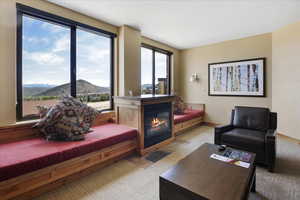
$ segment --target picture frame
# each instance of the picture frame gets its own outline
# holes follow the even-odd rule
[[[258,58],[232,61],[213,63],[208,63],[208,96],[226,96],[249,97],[266,97],[266,57]]]

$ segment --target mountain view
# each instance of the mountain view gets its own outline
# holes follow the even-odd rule
[[[25,97],[37,95],[37,94],[47,91],[47,90],[52,88],[56,86],[55,85],[51,85],[37,84],[25,84],[23,87],[23,94]]]
[[[24,93],[23,102],[23,116],[29,116],[34,115],[38,113],[37,106],[48,106],[46,107],[52,106],[58,103],[58,99],[64,95],[70,95],[70,83],[60,85],[36,84],[24,84],[23,89],[23,95]],[[77,92],[77,98],[81,101],[96,109],[100,110],[104,109],[109,108],[110,91],[110,87],[101,87],[93,84],[87,81],[80,79],[82,80],[77,80],[76,84]]]
[[[32,97],[51,96],[56,97],[60,96],[64,94],[70,94],[70,83],[65,84],[61,85],[55,86],[57,85],[41,84],[25,84],[23,87],[23,93],[24,97]],[[83,80],[77,80],[76,85],[77,89],[77,93],[78,95],[83,94],[106,94],[110,92],[110,88],[97,86],[87,81]],[[143,95],[144,94],[151,94],[152,92],[152,84],[143,84],[141,87]]]
[[[50,107],[56,105],[62,96],[66,95],[70,95],[71,88],[70,79],[70,58],[74,53],[71,49],[71,45],[70,28],[36,18],[25,15],[22,18],[22,69],[23,93],[22,112],[23,116],[35,116],[38,112],[37,106],[43,106]],[[110,82],[111,80],[110,71],[111,61],[110,57],[111,43],[111,39],[87,30],[79,29],[75,33],[76,41],[76,72],[76,98],[82,102],[99,110],[102,110],[111,108]]]
[[[24,84],[23,89],[23,116],[29,116],[34,115],[38,113],[37,106],[52,106],[58,103],[59,98],[65,95],[70,95],[70,83],[66,84],[59,85],[39,84]],[[85,80],[81,79],[76,81],[77,94],[77,98],[81,101],[98,110],[106,109],[110,107],[110,87],[101,87],[93,84]],[[142,84],[142,94],[152,94],[152,84]],[[160,84],[156,84],[156,89],[157,95],[161,90]]]
[[[32,84],[24,85],[23,89],[24,95],[24,97],[31,97],[50,96],[54,96],[56,97],[61,96],[64,94],[70,94],[70,83],[66,83],[68,84],[59,85],[59,86],[39,84]],[[76,84],[77,90],[77,95],[91,93],[102,94],[109,93],[110,89],[107,87],[102,87],[94,85],[87,81],[83,80],[77,80]]]

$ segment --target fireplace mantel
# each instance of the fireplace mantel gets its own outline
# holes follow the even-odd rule
[[[114,99],[116,115],[116,119],[117,123],[122,124],[138,129],[139,136],[138,137],[139,148],[138,150],[141,155],[143,155],[160,147],[169,143],[174,140],[174,131],[173,112],[173,108],[172,104],[176,97],[172,95],[142,95],[140,96],[115,96]],[[155,104],[162,104],[164,103],[170,105],[170,126],[171,134],[169,138],[162,141],[147,148],[144,142],[146,133],[145,131],[145,113],[146,107],[152,105],[155,107]]]
[[[175,97],[174,95],[141,95],[139,96],[115,96],[114,98],[114,102],[117,103],[121,101],[123,102],[126,101],[136,101],[141,102],[141,104],[149,104],[164,102],[169,101],[173,101]]]

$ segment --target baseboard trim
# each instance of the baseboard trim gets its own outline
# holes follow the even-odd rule
[[[299,144],[300,146],[300,140],[286,135],[282,133],[278,133],[280,132],[276,133],[281,137],[285,138]]]
[[[203,122],[202,125],[212,127],[217,127],[215,126],[221,125],[213,122]]]

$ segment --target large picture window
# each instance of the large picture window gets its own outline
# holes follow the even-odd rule
[[[158,48],[143,44],[141,48],[141,94],[170,94],[171,87],[171,83],[170,72],[171,67],[170,61],[172,53]]]
[[[17,27],[17,120],[37,118],[37,106],[53,106],[63,95],[70,95],[99,110],[109,110],[113,109],[112,97],[113,92],[114,38],[116,35],[99,29],[51,14],[19,4],[17,4],[17,18],[18,22]]]
[[[111,91],[110,90],[111,81],[112,81],[110,76],[111,72],[110,57],[110,39],[88,31],[78,29],[77,32],[77,71],[76,96],[84,100],[89,105],[100,110],[106,109],[110,108]]]

